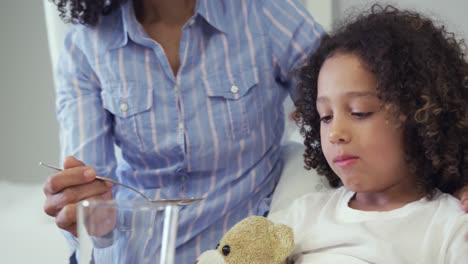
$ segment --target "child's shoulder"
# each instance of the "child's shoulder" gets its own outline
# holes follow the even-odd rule
[[[456,198],[448,194],[442,193],[438,191],[438,192],[430,202],[435,205],[434,215],[431,221],[430,227],[427,231],[428,237],[431,237],[435,241],[439,241],[441,250],[441,263],[465,263],[468,256],[468,215],[462,209],[460,205],[460,201]]]
[[[451,195],[437,191],[437,192],[432,199],[426,201],[426,206],[421,206],[420,210],[416,210],[413,214],[421,219],[426,217],[429,224],[428,225],[432,233],[440,237],[441,240],[450,241],[459,235],[464,236],[463,234],[468,235],[468,214],[464,212],[459,202],[461,201]]]
[[[428,203],[433,205],[436,213],[442,216],[446,216],[448,218],[457,218],[457,217],[465,215],[465,213],[462,209],[460,204],[460,200],[449,194],[436,190],[436,192],[434,196]]]

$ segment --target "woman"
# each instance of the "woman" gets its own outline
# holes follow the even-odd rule
[[[64,230],[72,243],[76,241],[76,204],[83,199],[136,199],[135,194],[121,189],[111,190],[112,186],[95,180],[96,175],[106,176],[141,189],[153,198],[206,197],[205,201],[180,210],[176,263],[193,263],[200,252],[214,247],[224,232],[241,219],[251,215],[267,215],[269,208],[270,198],[282,168],[279,154],[280,142],[284,128],[283,101],[288,93],[294,97],[297,81],[295,71],[308,54],[314,50],[323,31],[298,0],[286,1],[275,0],[213,1],[202,0],[68,1],[55,1],[63,17],[84,26],[75,26],[65,39],[65,49],[59,63],[57,93],[57,116],[60,126],[62,153],[64,170],[50,177],[44,187],[47,198],[44,211],[56,218],[57,225]]]

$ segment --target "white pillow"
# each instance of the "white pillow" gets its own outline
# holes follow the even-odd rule
[[[270,212],[275,212],[289,205],[293,200],[311,192],[327,191],[331,189],[326,178],[317,174],[315,170],[307,170],[304,168],[303,155],[305,147],[300,143],[293,141],[288,141],[283,144],[281,155],[284,163],[283,170],[279,181],[272,198],[272,202]]]
[[[0,249],[2,249],[2,253],[0,257],[0,263],[45,263],[49,264],[68,263],[68,259],[70,255],[70,249],[66,241],[59,228],[56,226],[54,218],[47,216],[43,209],[45,198],[42,188],[42,183],[17,183],[0,180],[0,217],[1,221],[0,230]]]

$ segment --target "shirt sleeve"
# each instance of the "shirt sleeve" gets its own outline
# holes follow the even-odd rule
[[[112,125],[112,117],[104,108],[102,104],[100,83],[96,75],[89,62],[89,58],[80,47],[80,42],[83,42],[83,31],[73,30],[65,37],[65,45],[59,60],[56,75],[56,113],[59,127],[61,154],[62,163],[66,156],[73,156],[88,165],[95,167],[98,174],[105,176],[111,175],[115,169],[114,143]]]
[[[457,220],[451,233],[451,238],[447,246],[445,260],[442,261],[442,263],[452,264],[456,264],[467,263],[468,259],[468,214],[464,214]]]
[[[289,90],[294,101],[297,97],[298,75],[300,68],[311,53],[318,47],[320,38],[324,33],[322,26],[316,22],[300,1],[296,0],[288,1],[265,1],[263,12],[266,18],[268,28],[268,33],[273,44],[273,56],[274,70],[277,80],[283,83]]]
[[[115,160],[111,120],[111,116],[103,109],[100,93],[100,86],[96,76],[90,66],[87,58],[79,46],[79,36],[78,31],[73,30],[67,34],[65,41],[65,45],[58,62],[56,76],[56,114],[59,127],[61,154],[62,164],[65,156],[73,156],[88,165],[95,167],[98,174],[107,176],[113,173],[115,169]],[[78,244],[77,239],[70,233],[63,231],[68,242],[72,250],[77,250]]]

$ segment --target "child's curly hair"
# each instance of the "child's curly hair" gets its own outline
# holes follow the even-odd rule
[[[112,11],[117,9],[122,4],[128,0],[49,0],[57,6],[61,18],[66,22],[70,22],[74,24],[80,24],[93,26],[97,24],[101,16],[110,14]]]
[[[395,115],[402,121],[403,137],[407,162],[411,170],[419,175],[419,184],[423,191],[430,196],[436,187],[447,193],[452,193],[464,185],[468,184],[468,66],[462,47],[466,48],[463,41],[457,41],[452,33],[447,32],[443,26],[438,26],[430,19],[415,12],[400,10],[392,6],[383,7],[375,3],[368,12],[361,15],[331,34],[323,36],[320,46],[311,56],[300,72],[299,99],[296,103],[296,121],[300,127],[306,149],[304,155],[305,169],[315,168],[318,173],[327,177],[332,187],[341,186],[341,181],[327,163],[321,148],[320,135],[320,119],[316,108],[317,82],[320,70],[325,60],[339,52],[356,54],[378,80],[377,93],[383,104],[392,106]]]

